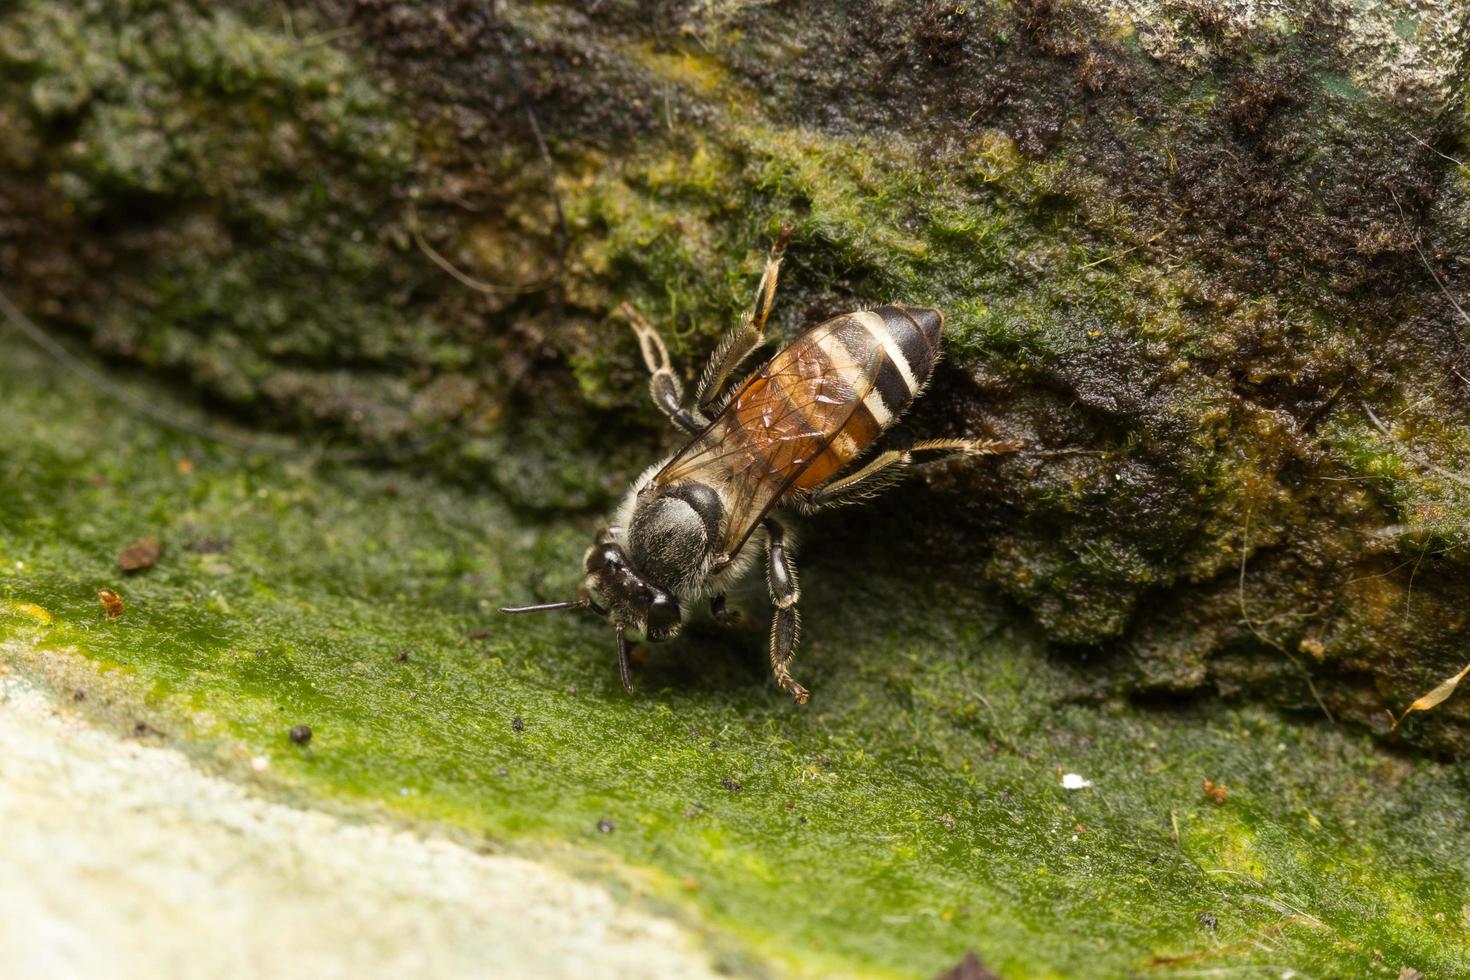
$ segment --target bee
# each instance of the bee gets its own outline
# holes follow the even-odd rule
[[[940,439],[877,453],[863,465],[853,466],[926,388],[941,353],[942,313],[922,306],[888,305],[841,315],[812,326],[759,368],[733,382],[741,368],[766,341],[765,331],[790,230],[783,228],[769,254],[751,312],[722,338],[700,378],[693,402],[687,405],[662,338],[629,303],[620,308],[635,332],[650,376],[649,390],[656,407],[689,439],[682,449],[644,471],[628,491],[612,523],[600,530],[584,558],[584,581],[575,600],[500,609],[511,614],[586,608],[607,619],[614,629],[621,682],[632,693],[629,638],[665,641],[677,636],[689,608],[706,599],[716,621],[727,626],[739,620],[724,604],[727,591],[761,561],[774,610],[768,648],[774,680],[800,705],[810,696],[790,671],[800,631],[798,576],[780,509],[809,513],[869,498],[898,481],[918,458],[955,454],[980,455],[1015,451],[1020,443],[998,440]]]

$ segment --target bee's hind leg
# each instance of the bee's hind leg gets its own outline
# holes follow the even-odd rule
[[[784,527],[774,519],[767,518],[763,523],[768,535],[768,584],[775,609],[771,633],[770,656],[773,675],[780,686],[789,693],[798,704],[807,704],[809,695],[807,690],[792,678],[789,669],[799,636],[799,615],[797,609],[799,590],[795,568],[786,549]]]
[[[803,493],[795,498],[797,508],[807,513],[870,499],[903,479],[915,463],[915,454],[941,453],[940,458],[951,455],[997,455],[1016,451],[1022,446],[1018,440],[930,440],[917,443],[905,450],[890,450],[882,453],[853,473],[833,480]]]
[[[741,364],[765,339],[764,331],[773,304],[780,268],[791,233],[791,226],[784,225],[769,254],[756,294],[755,303],[745,320],[727,332],[721,340],[703,372],[696,390],[696,404],[700,410],[712,415],[729,381]]]
[[[620,309],[635,331],[645,363],[651,374],[649,385],[650,394],[656,406],[678,427],[690,435],[696,435],[705,429],[707,421],[699,411],[687,408],[683,404],[683,388],[673,369],[666,345],[654,327],[645,320],[630,303],[624,302]]]

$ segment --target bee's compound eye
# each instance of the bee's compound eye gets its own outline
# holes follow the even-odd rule
[[[585,571],[589,573],[622,568],[626,564],[622,550],[619,546],[612,544],[602,544],[593,547],[588,553],[585,562]]]
[[[677,627],[680,621],[680,609],[676,600],[666,593],[656,591],[648,608],[648,632],[651,637],[667,633]]]

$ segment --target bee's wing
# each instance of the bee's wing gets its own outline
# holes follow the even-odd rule
[[[882,349],[871,343],[862,324],[846,315],[815,326],[743,381],[718,416],[656,475],[655,482],[666,485],[697,481],[721,490],[726,509],[721,534],[721,550],[734,555],[760,521],[829,445],[872,391],[881,365]]]

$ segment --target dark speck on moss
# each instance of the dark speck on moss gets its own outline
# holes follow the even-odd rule
[[[606,834],[611,833],[615,828],[614,823],[605,818],[599,820],[596,825],[599,832]]]
[[[313,734],[312,729],[306,725],[298,725],[291,728],[289,734],[290,740],[297,745],[304,745],[311,741]]]
[[[519,732],[523,731],[524,727],[523,720],[519,717],[515,717],[511,722],[511,726],[514,731]]]
[[[721,782],[722,786],[729,792],[736,792],[742,789],[742,783],[728,777],[724,777]]]
[[[999,980],[998,976],[986,968],[974,952],[970,951],[966,953],[965,957],[952,968],[936,976],[934,980]]]

